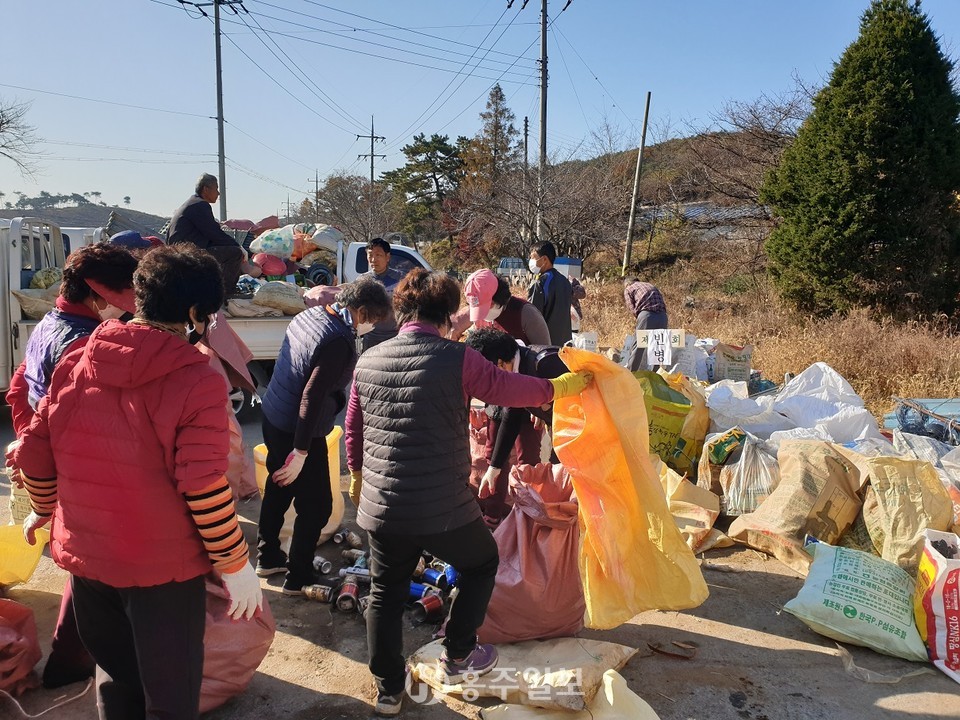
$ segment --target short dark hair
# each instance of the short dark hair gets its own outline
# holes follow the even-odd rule
[[[369,322],[378,322],[388,317],[391,307],[391,300],[382,284],[370,277],[360,277],[354,282],[344,287],[337,296],[337,302],[352,310],[363,308],[369,317]]]
[[[459,308],[461,297],[461,289],[457,282],[443,272],[430,272],[420,267],[410,271],[398,284],[393,294],[394,309],[400,324],[414,320],[424,321],[439,326],[450,322],[450,316]]]
[[[511,296],[510,286],[503,278],[498,276],[497,278],[498,286],[492,297],[492,302],[502,308],[506,305]]]
[[[391,249],[390,244],[381,238],[377,237],[370,240],[366,245],[366,250],[371,250],[378,247],[384,251],[387,255],[391,255]]]
[[[519,347],[516,340],[504,331],[493,328],[486,327],[473,330],[466,339],[466,345],[477,351],[487,360],[492,363],[512,361]]]
[[[196,184],[195,189],[197,196],[202,195],[203,188],[216,186],[219,187],[219,182],[217,177],[208,173],[205,173],[201,175]]]
[[[108,288],[119,292],[132,287],[134,271],[137,267],[137,260],[126,248],[105,242],[101,242],[82,247],[69,254],[64,267],[60,294],[67,302],[80,303],[87,299],[93,292],[84,280],[90,279],[103,284]]]
[[[557,256],[555,247],[550,241],[544,242],[534,247],[533,249],[539,256],[546,257],[551,263],[551,264],[555,262]]]
[[[627,286],[639,281],[638,277],[634,275],[630,275],[623,277],[623,284]]]
[[[137,316],[147,320],[168,323],[190,323],[189,310],[194,307],[200,317],[214,315],[222,307],[224,294],[221,270],[218,261],[207,252],[187,242],[155,248],[146,252],[132,278],[136,297]]]

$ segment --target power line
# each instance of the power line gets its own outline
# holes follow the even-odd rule
[[[431,114],[424,119],[427,114],[436,104],[447,91],[453,83],[455,78],[452,78],[444,88],[437,96],[414,121],[397,136],[397,140],[392,144],[387,146],[387,150],[395,147],[398,142],[402,142],[414,127],[418,130],[427,122],[434,117],[445,104],[451,100],[456,93],[473,73],[469,73],[463,77],[455,89],[448,95],[447,99],[437,105]],[[509,4],[501,14],[496,23],[481,41],[481,46],[497,27],[509,9]],[[503,36],[517,16],[514,16],[497,38],[491,45],[487,52],[495,46]],[[469,64],[473,57],[472,55],[461,67],[461,71]],[[514,62],[502,73],[500,77],[515,64],[518,60],[514,60]],[[529,45],[518,58],[519,59],[529,49]],[[494,84],[498,83],[500,78],[494,79]],[[419,126],[416,124],[423,120]],[[482,62],[483,58],[477,63]]]
[[[195,157],[210,156],[217,156],[213,153],[202,153],[179,151],[173,151],[154,149],[117,146],[91,143],[84,143],[72,141],[45,140],[40,141],[44,144],[61,145],[72,147],[77,147],[126,151],[144,153],[176,155]]]
[[[477,50],[482,48],[458,41],[450,40],[442,37],[421,32],[414,29],[392,24],[387,22],[354,13],[329,6],[314,0],[303,0],[309,4],[357,18],[402,31],[451,43],[463,45]],[[510,57],[516,57],[514,55],[500,51],[493,52]],[[491,26],[491,31],[499,24],[499,20],[495,24]]]
[[[320,100],[343,119],[348,122],[362,128],[363,126],[357,119],[352,116],[314,82],[309,77],[286,52],[271,36],[271,41],[283,55],[296,69],[320,94],[315,93],[302,79],[301,82],[309,90]],[[251,17],[263,34],[269,35],[270,33],[262,27],[257,19],[252,14]],[[259,36],[257,36],[267,49],[286,67],[285,63],[273,52]],[[240,17],[244,24],[248,26],[246,20]],[[242,4],[241,6],[245,11],[246,9]]]
[[[75,95],[8,84],[0,83],[0,87],[3,87],[54,96],[124,107],[134,109],[144,110],[205,119],[214,119],[212,116],[160,108],[143,106],[113,101],[98,99]]]
[[[362,29],[346,24],[261,1],[260,4],[317,21],[331,23],[346,29],[338,31],[312,27],[290,21],[286,21],[292,24],[319,32],[344,37],[345,32],[361,32],[410,45],[421,47],[440,52],[446,55],[453,54],[467,56],[466,52],[452,50],[425,43],[418,42],[367,29]],[[438,60],[447,60],[447,57],[439,57],[410,51],[390,45],[365,41],[369,44],[390,49],[402,51]],[[464,46],[474,50],[481,49],[471,44],[423,33],[414,33],[452,44]],[[499,51],[492,51],[510,58],[515,58],[512,54]],[[491,57],[491,62],[502,64],[507,64],[507,60],[498,60]],[[484,68],[496,72],[498,68]],[[402,31],[413,32],[400,27]]]
[[[238,132],[239,132],[251,140],[284,159],[299,165],[307,169],[311,169],[309,166],[276,150],[238,127],[235,124],[225,120],[225,122]]]
[[[581,100],[571,73],[561,50],[559,41],[555,41],[555,46],[559,55],[569,80],[577,102],[586,126],[589,126],[589,121],[584,110]]]
[[[272,34],[303,42],[379,59],[444,72],[458,74],[460,71],[396,57],[391,57],[375,53],[325,42],[279,31],[266,31]],[[271,16],[259,14],[260,17],[277,20]],[[483,68],[491,72],[498,72],[496,68]],[[407,51],[415,55],[422,55],[411,51]],[[520,82],[520,80],[511,80],[507,82]],[[296,25],[302,25],[298,23],[290,23]],[[444,58],[433,58],[442,60]]]

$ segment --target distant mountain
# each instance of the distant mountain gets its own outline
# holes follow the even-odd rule
[[[39,210],[0,210],[0,218],[8,219],[23,216],[37,217],[54,222],[62,227],[102,227],[107,225],[113,212],[117,214],[114,223],[118,231],[122,229],[136,229],[142,232],[146,230],[149,234],[158,234],[169,218],[158,216],[130,209],[113,206],[101,206],[92,203],[73,207]]]

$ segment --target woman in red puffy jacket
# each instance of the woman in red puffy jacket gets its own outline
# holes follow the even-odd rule
[[[53,375],[49,389],[12,460],[21,469],[34,511],[23,524],[27,541],[33,543],[35,530],[53,518],[51,548],[54,561],[71,574],[79,636],[97,663],[97,692],[101,718],[198,718],[205,612],[204,574],[217,569],[232,600],[229,612],[234,619],[253,617],[263,599],[235,513],[232,494],[224,476],[228,462],[226,387],[195,346],[224,299],[218,262],[200,249],[183,245],[158,248],[145,254],[134,276],[137,313],[128,324],[109,319],[93,332],[84,348],[65,356]]]

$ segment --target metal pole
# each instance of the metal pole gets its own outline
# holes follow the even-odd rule
[[[625,250],[621,275],[625,276],[631,261],[633,236],[634,234],[637,200],[642,169],[642,165],[650,102],[652,93],[648,91],[646,101],[642,128],[641,141],[638,153],[628,226]]]
[[[529,210],[527,191],[528,171],[529,167],[528,156],[529,126],[529,120],[526,115],[524,118],[524,139],[523,143],[524,155],[521,201],[522,204],[521,209],[522,220],[521,237],[524,242],[528,242],[529,238],[529,218],[528,214]]]
[[[547,156],[547,139],[546,135],[547,119],[547,12],[548,0],[542,0],[541,19],[540,68],[541,72],[540,83],[540,131],[539,141],[540,149],[537,203],[536,228],[538,241],[543,241],[543,225],[542,208]]]
[[[224,124],[222,78],[220,27],[220,5],[223,0],[214,0],[215,47],[216,57],[217,105],[218,139],[219,163],[219,189],[220,193],[219,202],[220,217],[221,223],[227,219],[227,192],[225,172]]]

